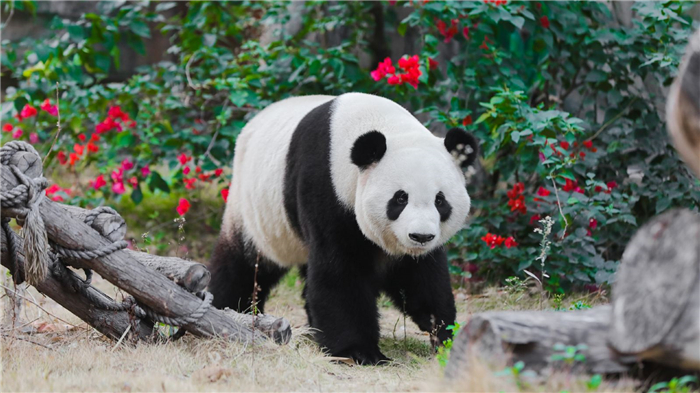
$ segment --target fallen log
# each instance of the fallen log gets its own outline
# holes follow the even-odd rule
[[[50,298],[109,338],[117,341],[129,327],[132,322],[132,318],[127,311],[112,311],[100,309],[95,302],[80,293],[69,290],[65,284],[52,274],[49,274],[44,281],[36,285],[37,290]],[[15,272],[15,266],[12,260],[7,244],[7,235],[4,230],[0,229],[0,263],[11,272]],[[142,319],[135,321],[137,329],[131,330],[139,339],[148,340],[153,334],[153,324],[148,320]],[[93,287],[89,288],[95,298],[101,298],[106,302],[111,301],[110,297]],[[16,254],[20,266],[24,263],[22,254]],[[68,270],[68,274],[74,275],[77,279],[81,279],[74,273]],[[23,242],[22,238],[17,238],[16,241]],[[22,244],[18,244],[18,248],[22,249]]]
[[[563,363],[552,357],[562,352],[561,346],[577,347],[576,352],[584,356],[585,361],[568,364],[572,371],[613,374],[630,372],[638,364],[644,362],[647,370],[666,371],[679,368],[694,371],[700,370],[700,215],[688,210],[672,210],[653,219],[637,232],[625,250],[613,289],[612,305],[599,306],[590,310],[570,311],[514,311],[476,313],[455,338],[445,373],[447,378],[454,379],[469,370],[469,360],[477,356],[499,365],[523,361],[528,369],[539,372],[551,370]]]
[[[211,274],[204,264],[173,257],[164,257],[126,249],[124,252],[131,254],[132,258],[138,261],[148,267],[160,273],[169,279],[191,292],[195,293],[204,290],[210,282]]]
[[[30,145],[16,142],[9,142],[0,150],[3,166],[0,171],[0,190],[3,195],[17,194],[15,199],[3,200],[3,217],[13,217],[21,220],[33,212],[39,215],[45,231],[54,248],[62,255],[62,260],[74,266],[93,270],[110,282],[133,296],[141,307],[151,311],[148,318],[159,318],[180,326],[194,335],[207,337],[218,336],[246,342],[261,341],[270,335],[289,338],[291,329],[288,323],[274,321],[264,329],[254,329],[252,323],[246,324],[232,318],[226,312],[214,308],[198,297],[188,292],[161,274],[144,265],[139,259],[144,254],[122,249],[113,242],[57,203],[47,198],[41,189],[37,195],[35,189],[41,186],[41,159]],[[25,184],[27,192],[25,205],[21,205],[24,188],[20,184]]]

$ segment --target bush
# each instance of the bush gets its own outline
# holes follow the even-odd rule
[[[664,106],[664,90],[671,82],[694,22],[684,12],[692,3],[639,2],[633,6],[636,16],[630,27],[618,24],[605,2],[512,2],[491,0],[483,2],[394,1],[384,2],[301,3],[299,31],[281,28],[268,43],[260,39],[261,32],[290,21],[289,4],[248,2],[138,3],[104,2],[98,14],[88,13],[73,21],[56,18],[50,23],[51,37],[3,44],[2,69],[18,83],[3,92],[13,107],[3,109],[4,137],[28,140],[49,154],[45,167],[74,176],[79,183],[69,188],[52,187],[51,196],[82,205],[114,203],[128,195],[137,205],[147,193],[151,199],[168,192],[192,198],[206,181],[226,189],[235,140],[245,122],[260,108],[291,95],[330,94],[359,91],[385,96],[414,110],[429,128],[464,127],[481,138],[483,158],[469,188],[474,204],[471,226],[457,234],[449,246],[452,269],[457,274],[496,282],[525,270],[544,279],[547,288],[555,291],[610,282],[625,245],[637,226],[672,206],[700,208],[700,185],[680,162],[669,141],[659,109]],[[120,43],[144,54],[144,41],[155,33],[169,35],[172,44],[168,51],[178,60],[145,66],[124,82],[108,82],[109,73],[119,68]],[[389,39],[402,40],[419,51],[386,59]],[[2,4],[28,13],[33,9],[32,1]],[[551,217],[550,235],[539,222]],[[366,56],[375,59],[372,67],[363,66]],[[56,138],[58,114],[62,130]]]

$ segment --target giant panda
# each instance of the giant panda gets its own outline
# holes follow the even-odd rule
[[[246,125],[236,140],[233,174],[220,235],[210,261],[211,279],[210,287],[216,307],[246,311],[251,309],[254,281],[257,281],[256,306],[261,313],[272,288],[291,267],[298,266],[305,279],[304,296],[308,320],[318,342],[331,356],[348,357],[361,364],[376,364],[388,360],[378,348],[379,332],[377,298],[382,291],[423,330],[434,333],[441,342],[449,337],[447,326],[454,323],[456,315],[444,245],[465,223],[471,206],[462,169],[473,162],[477,153],[477,140],[461,129],[451,129],[444,139],[435,136],[404,108],[386,98],[360,93],[348,93],[337,96],[314,95],[291,98],[273,104],[261,111]]]

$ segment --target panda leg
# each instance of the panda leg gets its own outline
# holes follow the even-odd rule
[[[452,333],[446,327],[455,323],[456,315],[456,309],[451,286],[446,254],[444,248],[440,247],[427,255],[416,258],[409,256],[404,256],[401,260],[393,262],[384,279],[383,291],[389,296],[396,307],[409,315],[422,331],[429,332],[436,336],[439,344],[450,338]]]
[[[254,282],[258,283],[258,290],[256,296],[258,312],[263,313],[266,300],[271,291],[288,270],[261,256],[259,258],[255,249],[244,242],[240,234],[235,234],[230,237],[222,234],[218,241],[209,264],[209,269],[212,276],[208,289],[214,296],[213,305],[218,308],[228,307],[239,312],[247,312],[252,311],[252,305]],[[255,266],[258,261],[257,277]]]
[[[312,328],[317,329],[315,336],[317,342],[333,356],[353,358],[357,363],[364,365],[383,363],[390,360],[379,351],[379,329],[377,304],[378,288],[371,264],[364,264],[352,257],[352,252],[337,251],[335,252],[311,252],[307,269],[307,279],[305,288],[306,308]]]

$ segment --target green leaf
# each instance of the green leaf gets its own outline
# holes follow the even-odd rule
[[[135,19],[129,23],[129,27],[132,32],[137,35],[144,38],[150,38],[151,36],[150,30],[148,26],[141,20]]]
[[[170,189],[168,185],[158,172],[152,171],[147,181],[150,191],[154,191],[158,189],[166,193],[170,193]]]
[[[131,198],[135,205],[138,205],[143,199],[143,194],[140,185],[133,189],[133,190],[131,194]]]
[[[115,140],[115,146],[118,147],[132,147],[133,143],[134,143],[135,139],[134,135],[129,132],[125,131],[119,133]]]

